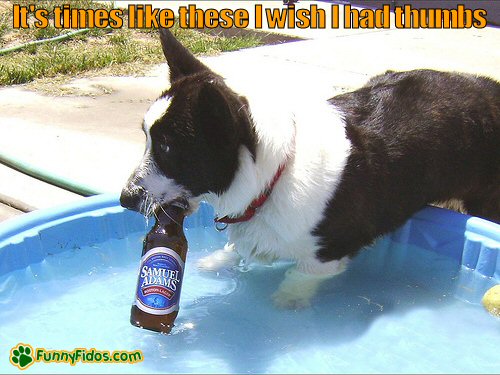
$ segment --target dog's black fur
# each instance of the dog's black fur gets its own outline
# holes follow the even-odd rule
[[[426,204],[453,199],[462,200],[470,214],[500,222],[500,84],[492,79],[465,74],[420,70],[405,72],[389,72],[373,78],[362,88],[330,99],[329,103],[340,111],[345,120],[346,134],[352,146],[340,180],[333,195],[327,204],[320,223],[310,223],[319,245],[317,257],[324,262],[352,255],[379,236],[395,229]],[[171,88],[161,96],[172,98],[168,111],[151,126],[151,150],[154,161],[163,175],[182,187],[187,196],[196,196],[210,192],[220,195],[229,189],[239,166],[239,151],[244,145],[255,159],[258,143],[248,101],[227,87],[223,79],[197,60],[167,30],[161,29],[161,41],[170,68]],[[122,205],[139,211],[146,191],[141,185],[144,173],[140,172],[133,175],[121,198]],[[315,121],[315,114],[311,112],[311,121]]]
[[[251,120],[245,105],[245,99],[232,92],[224,83],[221,77],[209,71],[202,71],[193,75],[185,76],[176,76],[170,89],[162,95],[173,98],[169,111],[151,131],[151,138],[153,142],[152,150],[158,165],[167,177],[188,188],[191,194],[195,196],[211,191],[220,194],[228,189],[238,167],[238,150],[243,144],[254,156],[256,144],[255,134],[251,125]],[[169,146],[169,153],[164,152],[165,146]],[[196,166],[195,172],[192,166]]]
[[[407,72],[389,72],[373,78],[363,88],[330,99],[330,103],[339,108],[345,117],[347,134],[353,147],[339,185],[325,212],[325,217],[313,233],[322,239],[322,247],[318,255],[324,261],[335,259],[352,254],[378,236],[396,228],[427,203],[457,199],[461,199],[470,214],[500,222],[500,85],[491,79],[469,75],[428,70],[416,70]]]

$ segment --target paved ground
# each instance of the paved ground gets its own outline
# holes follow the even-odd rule
[[[30,91],[21,86],[0,89],[0,148],[1,152],[105,191],[119,191],[143,152],[144,138],[140,130],[141,118],[152,101],[168,85],[166,65],[158,65],[144,77],[100,77],[88,79],[74,79],[70,84],[75,94],[69,96],[53,97]],[[283,89],[283,94],[276,97],[276,105],[285,100],[290,100],[290,92],[296,100],[302,95],[316,95],[326,98],[336,93],[359,87],[371,76],[389,69],[400,70],[419,68],[431,68],[484,74],[500,80],[500,28],[487,28],[479,30],[330,30],[283,30],[279,32],[302,37],[307,40],[228,53],[202,59],[205,63],[224,76],[233,80],[252,84],[256,90],[265,90],[270,87]],[[12,198],[26,205],[41,208],[76,200],[82,197],[38,181],[0,165],[0,197]],[[17,215],[20,211],[0,205],[0,220]],[[232,2],[231,7],[253,7],[247,2]],[[222,2],[201,2],[200,6],[218,7]],[[170,8],[175,8],[175,2],[168,2]],[[317,3],[321,6],[330,7],[324,3]]]

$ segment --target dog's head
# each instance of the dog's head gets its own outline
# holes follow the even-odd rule
[[[160,205],[168,203],[180,197],[189,198],[197,197],[207,193],[221,194],[228,189],[238,168],[238,155],[241,147],[245,147],[255,156],[255,137],[246,99],[238,95],[226,86],[222,77],[213,72],[198,60],[166,29],[160,29],[160,37],[163,50],[169,66],[171,87],[154,102],[143,119],[143,129],[146,136],[146,150],[142,161],[132,174],[121,194],[120,201],[122,206],[149,215]]]

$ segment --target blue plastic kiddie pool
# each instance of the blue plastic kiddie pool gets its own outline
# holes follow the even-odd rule
[[[429,207],[419,212],[400,229],[382,238],[355,258],[347,271],[323,285],[311,308],[298,311],[279,310],[273,306],[270,297],[290,263],[283,262],[270,266],[253,266],[214,273],[202,272],[195,267],[196,260],[225,244],[225,235],[213,229],[213,211],[207,204],[186,220],[185,230],[190,246],[181,299],[181,310],[171,335],[163,335],[133,327],[129,322],[130,308],[135,290],[143,237],[149,228],[143,216],[121,209],[116,195],[103,195],[85,199],[78,203],[31,213],[0,224],[0,373],[20,371],[9,362],[11,349],[22,343],[36,349],[73,351],[76,347],[104,351],[142,351],[143,361],[136,363],[76,363],[74,367],[69,364],[34,361],[24,372],[128,373],[500,373],[500,320],[487,313],[480,303],[483,294],[500,281],[500,225],[442,209]]]

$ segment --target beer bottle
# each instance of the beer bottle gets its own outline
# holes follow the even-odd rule
[[[170,333],[178,314],[181,286],[184,270],[184,264],[187,252],[187,242],[183,230],[183,223],[188,205],[186,201],[177,201],[169,205],[161,207],[156,213],[156,223],[146,236],[144,241],[135,300],[132,306],[130,321],[132,325],[163,333]]]

